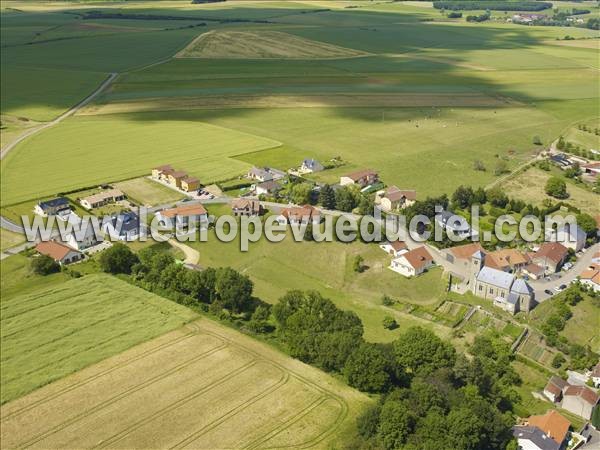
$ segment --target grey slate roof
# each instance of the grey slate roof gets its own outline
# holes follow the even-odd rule
[[[530,441],[536,445],[539,449],[544,450],[560,450],[560,445],[550,437],[549,437],[542,431],[539,428],[531,426],[514,426],[513,429],[513,436],[518,439],[526,439]]]
[[[515,292],[521,294],[530,294],[532,291],[531,287],[529,286],[525,280],[519,278],[515,280],[511,289],[511,292]]]
[[[67,198],[63,197],[59,197],[50,200],[44,201],[39,202],[39,205],[42,210],[46,210],[48,208],[56,208],[60,206],[63,206],[67,207],[69,206],[69,202]]]
[[[507,302],[513,305],[516,305],[518,302],[519,297],[517,296],[519,295],[514,292],[510,292],[507,298]]]
[[[131,231],[138,231],[140,223],[138,215],[133,212],[126,212],[120,214],[116,216],[111,217],[111,221],[113,225],[118,232],[120,236],[124,236]]]
[[[513,275],[499,270],[488,267],[483,267],[477,276],[477,281],[483,282],[498,287],[506,289],[510,289],[513,283],[514,279]]]

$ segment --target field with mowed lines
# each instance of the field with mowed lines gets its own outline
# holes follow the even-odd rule
[[[201,320],[141,345],[3,406],[1,410],[2,438],[4,448],[26,447],[41,448],[124,448],[132,449],[155,448],[329,448],[346,428],[353,425],[359,409],[369,403],[368,398],[317,370],[281,354],[239,333],[207,320]]]
[[[25,291],[18,286],[10,286],[11,280],[3,281],[0,328],[2,345],[1,366],[1,403],[7,402],[78,370],[180,326],[195,317],[195,312],[107,275],[91,275],[67,281],[59,274],[53,275],[48,278],[31,276],[29,281],[21,275],[28,269],[18,264],[26,258],[14,256],[3,262],[3,278],[21,278],[20,286],[25,286]],[[44,285],[32,290],[26,287],[42,281]]]

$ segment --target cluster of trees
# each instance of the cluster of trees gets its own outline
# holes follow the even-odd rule
[[[483,3],[480,1],[447,0],[443,1],[434,1],[433,4],[434,8],[448,10],[461,10],[465,11],[470,10],[480,10],[484,9],[488,10],[505,11],[539,11],[550,8],[551,8],[553,3],[536,1],[486,1]]]
[[[545,186],[545,190],[546,194],[558,199],[565,199],[569,197],[567,190],[566,182],[561,178],[557,176],[551,176],[547,181]]]
[[[486,12],[480,15],[470,15],[466,16],[466,21],[469,22],[482,22],[486,21],[490,19],[491,15],[489,11],[486,11]]]
[[[61,271],[61,266],[55,261],[50,257],[46,255],[39,255],[31,259],[30,266],[31,271],[35,274],[40,275],[47,275]]]
[[[318,201],[320,205],[327,209],[335,209],[346,212],[350,212],[357,208],[359,213],[364,215],[373,213],[374,204],[372,199],[366,196],[361,194],[360,190],[355,186],[345,186],[334,190],[330,185],[326,184],[321,188]]]
[[[553,309],[540,328],[545,337],[546,343],[551,346],[570,356],[570,360],[569,367],[575,370],[581,370],[589,368],[597,362],[599,356],[592,351],[589,346],[585,347],[581,345],[569,343],[568,339],[560,334],[573,314],[570,307],[575,305],[584,299],[581,286],[576,284],[571,286],[562,296],[553,300]],[[552,363],[555,368],[559,368],[566,360],[561,354],[557,354]]]
[[[595,160],[600,158],[598,155],[586,149],[565,140],[563,136],[560,136],[556,145],[557,149],[577,156],[581,156],[590,159]]]
[[[592,17],[586,22],[586,28],[596,30],[600,30],[600,18]]]
[[[449,18],[461,18],[462,16],[462,12],[458,12],[454,11],[447,14],[448,19]]]
[[[130,274],[136,283],[148,290],[156,291],[178,302],[189,306],[204,305],[202,309],[207,310],[218,316],[227,316],[231,314],[242,314],[244,319],[254,319],[254,314],[260,305],[266,308],[259,300],[253,297],[253,283],[247,276],[243,275],[231,268],[208,268],[201,271],[190,270],[177,263],[171,254],[156,250],[151,247],[144,248],[136,255],[125,244],[117,243],[110,248],[104,251],[99,259],[100,267],[106,272],[114,274]]]
[[[366,411],[358,420],[359,439],[355,444],[355,448],[416,449],[444,450],[449,448],[464,449],[505,449],[512,440],[510,428],[513,421],[510,411],[518,396],[512,387],[521,381],[511,366],[512,355],[507,345],[494,336],[478,336],[470,350],[471,358],[456,354],[452,346],[442,341],[430,332],[417,327],[411,329],[389,347],[388,370],[398,373],[395,380],[381,398],[378,404]]]

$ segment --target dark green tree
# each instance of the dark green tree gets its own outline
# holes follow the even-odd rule
[[[115,274],[120,273],[130,274],[133,265],[139,262],[137,255],[130,250],[125,244],[120,243],[116,243],[111,247],[103,251],[100,255],[99,260],[99,265],[104,272]]]
[[[344,374],[349,385],[366,392],[383,392],[391,388],[390,365],[385,353],[381,350],[377,344],[369,343],[364,342],[350,354],[344,368]]]
[[[330,210],[335,209],[336,205],[336,197],[335,192],[329,184],[325,184],[321,189],[319,196],[319,203],[325,208]]]
[[[39,255],[31,259],[30,265],[31,271],[36,274],[41,275],[50,275],[48,274],[59,272],[61,268],[59,264],[50,257],[46,255]]]

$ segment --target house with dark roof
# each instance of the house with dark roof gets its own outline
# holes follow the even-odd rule
[[[457,215],[450,211],[445,210],[435,215],[435,220],[442,229],[448,233],[452,233],[457,236],[468,237],[474,233],[467,221],[464,217]]]
[[[277,182],[273,180],[269,180],[256,185],[255,188],[255,195],[276,195],[283,187]]]
[[[112,240],[132,241],[138,239],[142,232],[138,215],[131,211],[129,211],[108,217],[103,220],[103,231],[110,236]]]
[[[72,211],[68,199],[64,197],[60,197],[49,200],[38,202],[34,208],[34,213],[43,217],[56,216],[65,219]]]
[[[400,256],[392,260],[390,267],[390,269],[403,275],[406,277],[410,277],[417,276],[423,273],[434,264],[433,258],[427,249],[423,245],[407,252],[400,254]]]
[[[35,248],[38,253],[48,256],[61,265],[66,265],[83,259],[83,254],[80,252],[64,244],[54,241],[47,241],[43,242],[40,242]]]
[[[324,170],[324,166],[316,160],[311,158],[312,159],[304,159],[299,169],[299,173],[308,173],[319,172]]]
[[[247,178],[261,182],[263,182],[273,180],[273,175],[269,172],[267,168],[264,168],[252,167],[247,174]]]
[[[561,450],[561,446],[555,440],[548,436],[541,430],[534,426],[515,426],[513,429],[513,435],[517,440],[519,449],[536,450]]]

